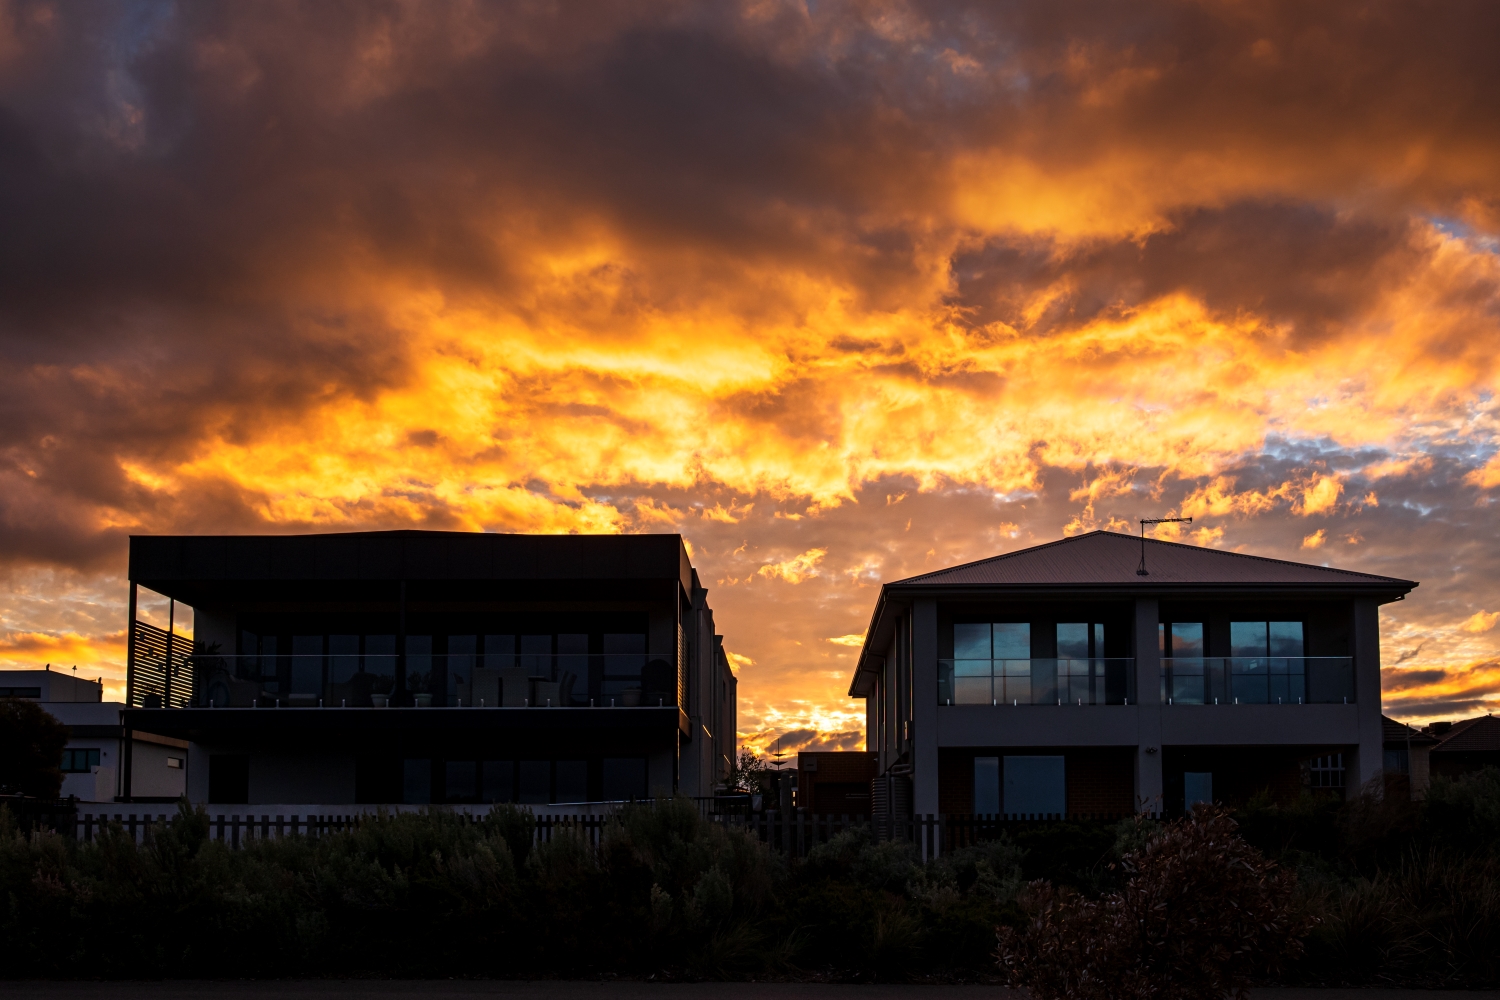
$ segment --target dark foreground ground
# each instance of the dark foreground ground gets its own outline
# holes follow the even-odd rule
[[[641,982],[543,981],[460,981],[324,980],[320,981],[94,982],[12,982],[0,984],[0,992],[9,1000],[184,1000],[201,997],[228,1000],[354,1000],[357,996],[385,1000],[427,1000],[446,997],[506,1000],[981,1000],[1025,1000],[1025,994],[989,986],[863,985],[859,986],[775,983],[727,983],[661,984]],[[1428,991],[1381,989],[1264,989],[1251,992],[1252,1000],[1453,1000],[1500,1000],[1500,991]]]

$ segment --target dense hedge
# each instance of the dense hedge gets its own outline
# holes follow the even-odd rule
[[[1020,924],[1016,895],[1028,880],[1041,877],[1091,895],[1120,888],[1119,858],[1152,835],[1150,824],[1053,824],[918,865],[908,847],[848,832],[791,864],[745,834],[702,821],[691,802],[627,808],[610,827],[598,852],[568,835],[533,848],[527,814],[506,807],[479,824],[440,812],[384,817],[333,837],[260,840],[237,852],[209,839],[207,817],[187,810],[139,847],[117,828],[88,845],[47,834],[23,835],[0,813],[0,935],[10,976],[220,977],[318,975],[491,976],[671,973],[678,976],[816,975],[850,979],[991,976],[997,924]],[[1297,906],[1318,919],[1303,956],[1284,973],[1291,981],[1495,985],[1500,977],[1500,773],[1436,783],[1425,804],[1307,799],[1286,806],[1256,801],[1236,814],[1244,837],[1298,877]]]

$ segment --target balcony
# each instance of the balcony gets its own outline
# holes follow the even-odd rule
[[[1355,702],[1352,657],[1179,657],[1162,659],[1160,695],[1163,705],[1266,704],[1338,704]]]
[[[1124,705],[1133,702],[1134,658],[1028,658],[1021,659],[939,659],[938,705]]]
[[[678,674],[675,654],[624,653],[598,654],[407,654],[403,671],[400,657],[392,654],[232,655],[183,650],[168,661],[134,663],[131,669],[132,706],[150,708],[383,708],[387,707],[516,708],[588,707],[613,708],[672,706],[678,704]]]

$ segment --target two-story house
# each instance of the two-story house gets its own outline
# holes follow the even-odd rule
[[[1303,788],[1343,790],[1362,787],[1381,773],[1384,745],[1380,687],[1379,606],[1402,598],[1417,585],[1405,580],[1099,531],[883,585],[850,686],[850,695],[866,700],[868,748],[878,754],[877,810],[1020,815],[1092,814],[1180,809],[1199,801],[1240,801],[1262,790],[1282,795]]]
[[[131,538],[126,727],[187,741],[189,799],[209,803],[574,803],[631,799],[675,791],[710,796],[735,755],[736,683],[698,576],[679,535],[546,536],[420,531],[385,531],[281,536],[140,536]],[[136,619],[140,586],[169,598],[171,622],[179,604],[192,608],[192,640]],[[132,797],[132,769],[125,760],[123,797]]]

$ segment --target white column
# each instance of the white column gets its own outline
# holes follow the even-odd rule
[[[1155,598],[1140,598],[1135,601],[1134,655],[1136,676],[1132,696],[1138,706],[1137,715],[1139,721],[1135,773],[1135,793],[1137,808],[1150,813],[1163,809],[1162,749],[1161,744],[1161,713],[1163,709],[1160,698],[1161,663],[1158,644],[1159,606]]]
[[[1346,780],[1351,795],[1372,781],[1377,795],[1382,791],[1379,780],[1383,767],[1383,747],[1379,627],[1379,605],[1374,599],[1358,599],[1353,604],[1353,657],[1355,700],[1357,707],[1359,742],[1354,762],[1346,762]]]
[[[937,605],[934,599],[919,599],[914,602],[912,616],[912,696],[913,738],[912,747],[913,769],[913,808],[917,815],[937,814],[938,810],[937,697],[938,658]]]

